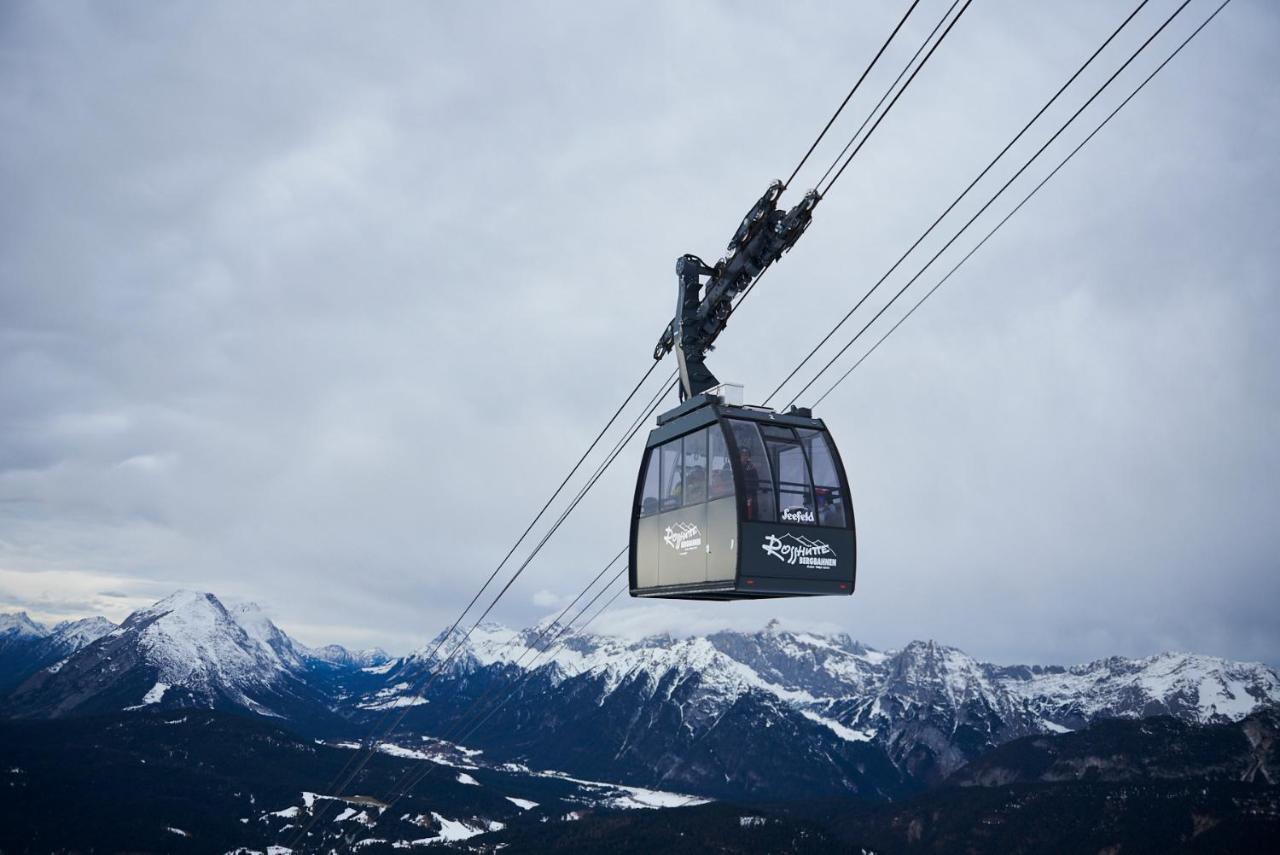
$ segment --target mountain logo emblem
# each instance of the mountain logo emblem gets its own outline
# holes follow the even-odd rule
[[[814,569],[834,569],[837,565],[837,556],[833,548],[824,541],[813,538],[798,536],[788,533],[780,537],[772,534],[767,535],[761,545],[765,553],[788,565],[798,565]]]
[[[697,526],[689,523],[677,523],[672,526],[666,527],[663,541],[681,555],[686,554],[702,546],[702,534]]]

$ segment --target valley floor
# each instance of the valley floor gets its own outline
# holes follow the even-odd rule
[[[231,713],[152,711],[59,721],[0,721],[0,851],[7,853],[69,851],[196,852],[275,852],[358,848],[361,853],[425,848],[485,852],[729,853],[858,851],[939,853],[1262,852],[1280,837],[1280,787],[1272,783],[1274,714],[1265,714],[1266,749],[1239,779],[1233,730],[1189,727],[1172,719],[1111,723],[1076,734],[1019,740],[944,786],[898,803],[876,804],[843,798],[806,802],[740,804],[585,781],[512,763],[487,764],[474,752],[424,740],[420,748],[400,747],[376,754],[342,800],[326,796],[352,756],[352,746],[324,745],[263,721]],[[1100,757],[1112,759],[1074,780],[1047,780],[1082,756]],[[1124,745],[1136,745],[1147,760],[1145,769],[1136,773]],[[1164,758],[1147,748],[1143,737],[1168,745]],[[426,773],[416,786],[404,787],[406,773]],[[991,786],[973,783],[993,776],[1011,783]],[[298,843],[299,830],[314,819],[308,834]]]

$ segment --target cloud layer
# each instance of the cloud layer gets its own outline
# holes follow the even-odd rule
[[[673,259],[687,251],[713,258],[768,180],[785,175],[902,11],[898,2],[855,11],[837,4],[502,4],[482,7],[64,3],[8,5],[0,22],[0,484],[0,600],[50,616],[103,612],[112,617],[180,585],[258,601],[305,640],[409,647],[449,623],[642,371],[673,304]],[[1280,504],[1280,295],[1277,290],[1280,109],[1274,49],[1280,20],[1265,4],[1233,3],[1122,115],[824,404],[854,484],[861,547],[859,593],[850,600],[619,609],[615,624],[660,628],[783,621],[842,629],[881,647],[933,636],[995,659],[1048,661],[1174,648],[1280,661],[1276,509]],[[986,1],[972,8],[820,209],[812,229],[735,319],[711,365],[760,400],[1128,12],[1099,1],[1054,8]],[[521,623],[568,599],[625,543],[636,451],[626,453],[494,614]],[[1091,91],[1174,6],[1154,2],[1078,91]],[[867,91],[884,87],[945,5],[925,2]],[[1197,0],[1122,82],[1131,86],[1215,5]],[[872,101],[863,99],[836,129],[836,149]],[[1013,152],[1028,156],[1047,130]]]

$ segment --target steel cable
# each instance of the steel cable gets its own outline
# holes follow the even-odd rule
[[[850,90],[783,185],[783,189],[789,186],[843,110],[877,62],[901,29],[920,1],[914,0]]]
[[[1190,0],[1184,0],[1174,11],[1085,102],[1067,120],[1001,187],[925,264],[826,364],[792,397],[787,406],[791,405],[820,378],[903,293],[983,214],[1025,171],[1111,84],[1187,6]]]
[[[1135,8],[1020,130],[892,265],[777,386],[763,402],[766,406],[781,390],[814,356],[866,301],[934,230],[942,221],[972,190],[1081,74],[1088,68],[1097,57],[1119,34],[1150,0],[1142,0]]]
[[[1194,38],[1214,19],[1231,0],[1224,0],[1182,43],[1115,108],[1011,210],[917,302],[814,402],[815,407],[824,400],[894,332],[918,309],[971,257],[1034,196],[1125,106]]]

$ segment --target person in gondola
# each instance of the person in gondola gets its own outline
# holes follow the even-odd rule
[[[707,479],[707,473],[704,467],[695,465],[689,471],[686,482],[683,498],[686,504],[700,503],[706,501]]]
[[[727,459],[723,465],[712,473],[711,488],[711,498],[719,498],[733,494],[733,476],[731,466]]]
[[[755,519],[757,495],[759,487],[759,475],[749,449],[743,447],[740,452],[740,464],[746,500],[746,519]]]
[[[829,489],[822,487],[815,487],[816,501],[818,511],[817,518],[820,524],[826,526],[842,526],[844,523],[842,511],[833,498]]]

